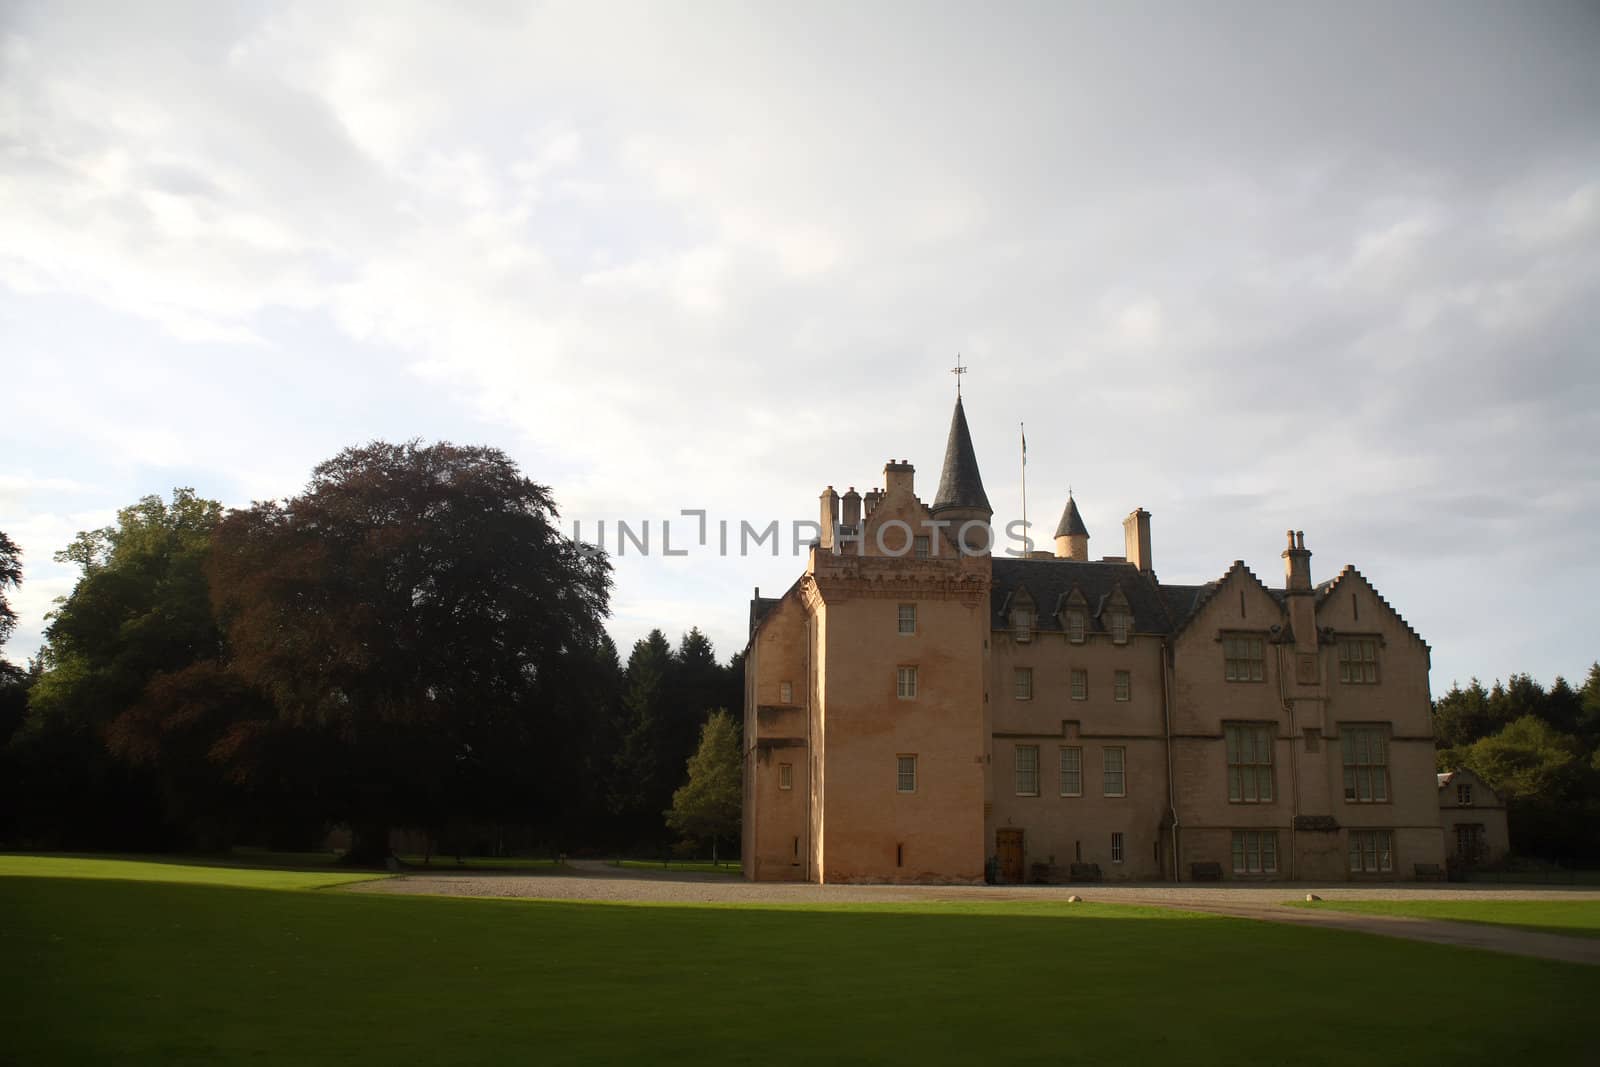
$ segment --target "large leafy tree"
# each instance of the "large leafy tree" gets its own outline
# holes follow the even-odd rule
[[[9,602],[8,591],[20,587],[23,576],[20,549],[10,537],[0,530],[0,647],[9,639],[15,627],[17,616]],[[0,682],[5,681],[12,672],[10,665],[0,657]]]
[[[391,826],[434,824],[454,810],[510,809],[531,818],[559,787],[559,723],[576,702],[577,677],[601,641],[610,585],[610,564],[559,535],[550,491],[526,478],[504,454],[492,448],[376,442],[347,450],[317,468],[301,496],[232,513],[219,526],[210,570],[217,608],[231,642],[231,669],[268,696],[282,721],[336,737],[342,753],[338,777],[327,785],[335,806],[356,830],[350,860],[367,863],[384,857]]]
[[[1512,840],[1517,850],[1566,862],[1585,862],[1600,854],[1600,784],[1579,739],[1557,730],[1539,716],[1529,714],[1515,720],[1499,732],[1469,745],[1439,753],[1441,766],[1471,768],[1506,800]]]
[[[151,676],[219,655],[222,640],[211,613],[204,567],[213,530],[221,517],[221,504],[196,496],[191,488],[174,489],[169,503],[153,495],[119,511],[117,525],[82,533],[56,557],[58,562],[78,563],[82,573],[77,585],[52,616],[43,650],[45,672],[34,692],[31,705],[45,714],[104,725],[139,698]]]
[[[55,558],[81,567],[80,580],[53,614],[39,658],[41,670],[29,689],[29,714],[13,743],[15,764],[30,802],[26,837],[44,843],[129,847],[182,843],[181,814],[160,808],[158,783],[151,776],[112,757],[104,741],[112,722],[142,700],[153,679],[220,655],[221,637],[212,617],[203,567],[221,506],[181,487],[166,501],[151,495],[120,511],[115,525],[82,533]]]
[[[674,792],[672,807],[665,813],[668,826],[691,839],[711,841],[713,862],[717,861],[719,840],[738,836],[742,806],[742,774],[738,725],[727,710],[716,709],[702,727],[698,748],[687,764],[688,781]]]
[[[26,674],[0,655],[0,748],[4,747],[21,722],[26,703]],[[15,627],[16,615],[8,600],[8,592],[21,586],[23,575],[20,550],[4,532],[0,530],[0,650],[9,638]]]

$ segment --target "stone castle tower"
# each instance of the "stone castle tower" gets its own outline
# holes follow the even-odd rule
[[[939,483],[930,506],[916,494],[914,465],[901,459],[885,463],[880,488],[821,492],[821,528],[802,573],[781,597],[754,599],[746,658],[744,859],[746,876],[759,880],[973,882],[984,880],[1406,878],[1445,862],[1431,734],[1427,646],[1353,566],[1314,586],[1303,534],[1290,533],[1283,588],[1269,588],[1239,561],[1216,580],[1197,585],[1164,584],[1154,572],[1150,513],[1137,507],[1124,518],[1124,555],[1090,560],[1088,527],[1070,493],[1055,533],[1055,551],[1019,558],[989,532],[992,518],[962,400],[956,399]]]

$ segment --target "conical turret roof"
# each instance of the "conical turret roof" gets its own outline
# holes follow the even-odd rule
[[[936,512],[952,508],[971,508],[993,513],[984,489],[961,400],[958,396],[951,422],[940,482],[932,510]]]
[[[1054,537],[1073,536],[1089,536],[1088,532],[1074,501],[1069,492],[1069,498],[1055,532]]]

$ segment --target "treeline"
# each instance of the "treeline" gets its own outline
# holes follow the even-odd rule
[[[607,559],[559,535],[551,495],[495,449],[374,442],[319,465],[301,496],[230,511],[183,488],[124,508],[114,526],[82,534],[55,557],[80,567],[79,581],[50,616],[45,645],[24,671],[0,659],[0,847],[114,850],[220,850],[236,844],[315,849],[335,824],[350,827],[352,862],[381,862],[393,830],[410,830],[444,852],[570,851],[583,848],[657,852],[672,840],[665,819],[710,709],[742,705],[742,664],[719,664],[709,640],[693,629],[674,648],[659,630],[636,644],[625,666],[604,629],[612,577]],[[15,623],[4,593],[24,577],[15,545],[0,534],[0,642]]]
[[[1582,689],[1575,689],[1560,676],[1547,690],[1527,674],[1515,674],[1487,689],[1475,678],[1465,690],[1457,685],[1433,704],[1438,770],[1470,769],[1477,773],[1506,801],[1513,853],[1569,866],[1600,867],[1600,662],[1592,665]]]

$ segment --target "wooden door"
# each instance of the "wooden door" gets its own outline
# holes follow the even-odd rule
[[[1456,828],[1458,861],[1462,864],[1468,866],[1476,864],[1481,856],[1483,827],[1478,824],[1458,824]]]
[[[1000,878],[1002,882],[1010,884],[1021,884],[1024,880],[1024,864],[1023,831],[1019,829],[997,829],[996,846]]]

